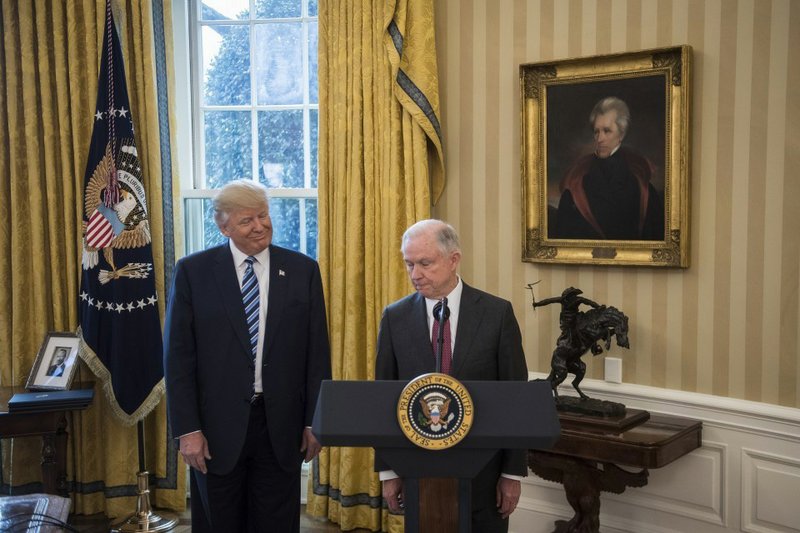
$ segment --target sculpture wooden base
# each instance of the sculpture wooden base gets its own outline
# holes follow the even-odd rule
[[[562,395],[557,398],[556,405],[559,412],[568,413],[577,413],[591,416],[602,417],[624,417],[626,412],[626,406],[620,403],[592,398],[582,398]]]

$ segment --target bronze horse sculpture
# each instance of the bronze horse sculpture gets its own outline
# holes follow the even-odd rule
[[[580,390],[579,384],[585,376],[586,366],[580,357],[590,350],[594,356],[603,353],[601,342],[605,344],[605,350],[609,350],[614,336],[618,346],[629,348],[628,329],[628,317],[613,306],[600,305],[579,295],[583,292],[573,287],[563,290],[562,296],[533,302],[534,308],[554,303],[561,303],[560,323],[561,333],[557,340],[551,361],[551,371],[547,378],[550,382],[555,397],[558,398],[557,388],[566,378],[569,372],[576,376],[571,383],[582,399],[589,399],[587,395]],[[581,304],[588,305],[593,308],[585,312],[578,310]]]

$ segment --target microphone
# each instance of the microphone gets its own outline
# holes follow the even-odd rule
[[[447,305],[447,298],[445,297],[434,306],[433,313],[434,318],[440,325],[438,331],[437,340],[436,355],[435,359],[436,363],[436,372],[441,374],[441,366],[444,338],[444,329],[442,326],[444,322],[449,318],[450,312],[449,308]]]
[[[450,315],[450,311],[447,305],[447,299],[446,297],[436,303],[433,309],[433,313],[434,319],[438,322],[440,322],[448,319]]]

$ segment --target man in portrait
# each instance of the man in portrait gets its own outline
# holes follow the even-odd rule
[[[52,357],[50,365],[45,375],[49,377],[59,377],[63,376],[66,365],[66,360],[68,353],[68,349],[64,347],[56,347],[56,348]]]
[[[649,159],[623,143],[632,122],[628,106],[622,99],[609,95],[596,103],[589,116],[589,124],[593,131],[594,145],[593,153],[582,156],[569,167],[559,185],[560,197],[557,212],[551,223],[548,234],[550,238],[614,240],[664,240],[664,200],[651,182],[654,172],[654,165]]]

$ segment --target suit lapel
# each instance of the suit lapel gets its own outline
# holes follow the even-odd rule
[[[279,248],[270,245],[270,264],[268,296],[268,303],[265,333],[264,354],[268,354],[276,336],[278,335],[280,319],[284,314],[282,309],[285,307],[287,294],[288,290],[290,271],[286,264],[286,257]]]
[[[241,289],[238,283],[238,277],[228,243],[220,246],[213,267],[213,274],[222,296],[222,302],[232,326],[244,349],[244,354],[249,356],[251,352],[250,343],[247,331],[246,319],[242,301]]]
[[[478,332],[484,311],[479,304],[480,294],[464,283],[461,299],[455,343],[453,353],[453,366],[451,371],[454,376],[458,376],[468,357],[474,339]]]
[[[408,315],[411,321],[408,330],[411,336],[410,343],[411,346],[430,347],[429,349],[420,349],[414,355],[420,359],[423,368],[430,368],[431,372],[435,371],[435,354],[430,336],[430,329],[428,323],[426,299],[417,292],[409,303],[412,307],[411,311]]]

